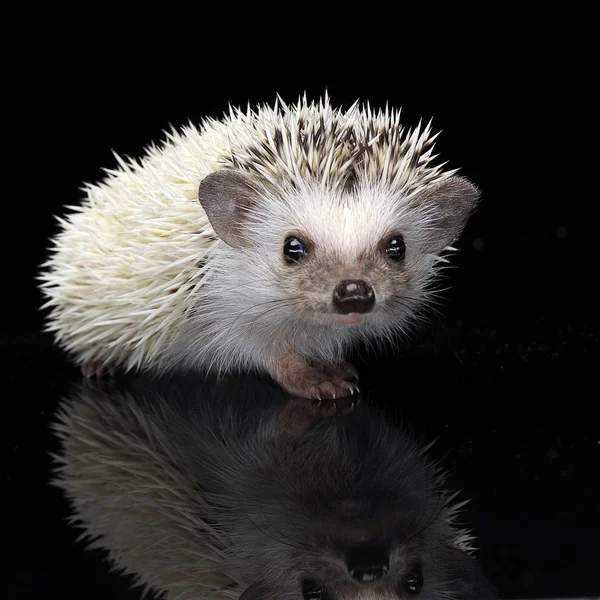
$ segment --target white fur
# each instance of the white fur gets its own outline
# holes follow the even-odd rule
[[[355,104],[345,112],[331,107],[328,96],[315,105],[304,98],[291,107],[279,100],[274,107],[262,106],[256,112],[233,110],[221,120],[207,119],[198,127],[191,125],[169,133],[165,145],[150,147],[141,161],[118,159],[118,166],[100,183],[85,186],[86,198],[70,215],[59,219],[61,227],[40,278],[49,313],[47,329],[55,334],[57,342],[81,363],[96,362],[132,369],[149,367],[163,371],[177,366],[231,368],[270,368],[277,355],[292,348],[328,363],[340,361],[350,345],[360,339],[385,338],[405,329],[415,316],[416,301],[408,300],[406,313],[392,316],[379,308],[367,317],[363,325],[343,328],[305,320],[295,310],[293,282],[286,288],[274,259],[281,260],[282,237],[291,229],[304,228],[318,241],[323,251],[344,256],[351,275],[354,253],[375,244],[385,232],[401,223],[407,234],[407,248],[417,248],[427,233],[428,212],[409,206],[415,194],[453,174],[431,166],[434,137],[429,126],[407,132],[400,123],[400,111],[375,111]],[[252,235],[256,246],[237,251],[214,239],[214,232],[198,199],[198,187],[203,178],[223,167],[238,164],[259,173],[276,189],[265,200]],[[412,261],[416,278],[414,294],[422,300],[438,257],[409,250],[407,261]],[[361,164],[352,202],[341,188],[345,171],[359,160]],[[275,138],[277,129],[282,133],[280,147]],[[251,148],[268,156],[257,159]],[[331,290],[314,291],[325,297]]]

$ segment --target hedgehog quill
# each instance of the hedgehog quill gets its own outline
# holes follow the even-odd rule
[[[328,96],[310,104],[305,95],[294,106],[281,101],[244,111],[233,108],[223,117],[169,131],[163,145],[151,145],[140,160],[116,157],[118,164],[101,182],[86,185],[84,201],[58,220],[61,226],[40,276],[47,314],[47,329],[89,376],[116,368],[164,373],[187,370],[222,373],[252,371],[266,372],[291,394],[311,398],[334,398],[353,394],[357,379],[356,369],[345,360],[350,350],[362,341],[372,344],[404,335],[415,324],[431,296],[431,286],[446,250],[460,235],[481,194],[477,187],[463,176],[434,163],[434,134],[430,124],[408,129],[401,123],[399,109],[376,110],[358,101],[347,110],[332,106]]]

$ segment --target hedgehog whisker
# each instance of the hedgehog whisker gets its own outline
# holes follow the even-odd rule
[[[262,306],[269,305],[275,305],[265,311],[266,313],[270,310],[276,310],[282,303],[287,304],[290,300],[286,298],[284,299],[280,299],[270,300],[254,304],[237,315],[235,319],[231,322],[229,326],[229,330],[236,325],[237,322],[249,312]]]
[[[258,530],[271,540],[281,543],[289,547],[293,548],[297,550],[306,551],[308,547],[302,546],[292,542],[289,538],[276,529],[272,523],[267,517],[263,509],[262,515],[265,522],[268,526],[281,536],[280,538],[272,536],[252,518],[249,513],[245,513],[246,516]]]
[[[294,315],[285,317],[284,320],[278,323],[278,327],[280,330],[284,330],[287,324],[293,321],[295,314],[298,314],[299,311],[294,311],[293,308],[294,304],[301,304],[301,298],[292,298],[286,302],[286,308],[290,309],[294,314]],[[279,309],[279,305],[274,307],[271,307],[263,311],[256,316],[250,325],[249,331],[252,332],[253,328],[258,324],[259,319],[260,319],[274,311]]]
[[[401,306],[407,309],[408,310],[413,310],[413,306],[408,302],[407,302],[401,297],[393,296],[391,297],[390,298],[390,303],[394,305],[395,306]]]
[[[248,332],[251,333],[258,327],[260,327],[263,333],[271,334],[277,336],[281,335],[281,331],[289,331],[286,326],[293,320],[291,316],[286,316],[282,321],[278,321],[276,329],[274,329],[272,324],[267,321],[266,323],[261,323],[260,319],[268,316],[275,311],[279,309],[279,307],[273,307],[260,312],[248,325]]]
[[[444,503],[439,501],[439,498],[434,498],[434,502],[436,502],[435,510],[428,515],[427,509],[429,505],[429,496],[427,493],[424,504],[424,509],[417,520],[415,522],[413,531],[408,534],[403,540],[405,543],[424,533],[441,515],[444,509]]]
[[[293,540],[278,529],[266,516],[263,511],[266,521],[273,531],[274,530],[280,537],[280,541],[287,540],[284,544],[290,547],[306,552],[310,550],[309,544],[303,544]]]
[[[419,300],[409,296],[403,295],[397,295],[391,296],[390,301],[394,304],[402,306],[413,312],[414,316],[420,317],[424,317],[432,312],[441,316],[441,312],[435,305],[439,303],[428,294]],[[410,304],[405,300],[410,300],[414,301],[414,304]]]

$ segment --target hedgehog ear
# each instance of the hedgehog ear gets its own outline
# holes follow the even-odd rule
[[[238,248],[250,246],[245,225],[248,218],[248,210],[257,204],[259,196],[258,189],[254,186],[250,177],[240,172],[228,169],[224,169],[210,174],[202,180],[199,187],[198,199],[205,211],[210,223],[218,237],[233,248]]]
[[[424,252],[436,254],[440,252],[459,237],[468,219],[477,206],[481,193],[479,189],[465,177],[452,176],[429,188],[417,197],[417,203],[424,207],[431,219],[424,242]]]
[[[268,596],[268,592],[262,583],[255,583],[245,590],[240,596],[239,600],[267,600]]]

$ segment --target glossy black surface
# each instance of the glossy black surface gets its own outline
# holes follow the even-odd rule
[[[382,407],[428,440],[439,438],[432,450],[452,472],[452,483],[472,500],[464,517],[477,533],[480,561],[506,598],[540,598],[600,595],[600,429],[598,415],[598,319],[596,201],[578,193],[579,176],[560,176],[576,164],[573,151],[558,154],[554,129],[546,127],[551,116],[566,123],[570,113],[560,113],[560,104],[540,104],[540,96],[483,90],[476,96],[460,90],[437,95],[427,92],[406,94],[392,86],[353,87],[327,83],[331,95],[347,105],[358,96],[378,104],[405,105],[405,118],[413,124],[432,115],[441,130],[439,150],[484,189],[483,204],[466,229],[448,277],[452,288],[443,294],[442,314],[416,334],[399,356],[371,357],[358,361],[365,400]],[[59,491],[49,486],[50,453],[58,448],[48,428],[59,401],[79,374],[40,331],[39,299],[31,281],[54,227],[51,216],[61,205],[76,202],[81,182],[98,178],[102,167],[114,165],[110,150],[136,155],[141,146],[158,137],[168,121],[177,124],[206,113],[216,116],[231,103],[272,101],[277,90],[293,100],[306,87],[316,95],[324,86],[285,86],[223,87],[217,94],[175,103],[162,96],[152,102],[125,83],[124,96],[79,94],[77,104],[69,90],[48,135],[61,147],[52,153],[56,176],[45,196],[27,209],[33,242],[18,253],[1,342],[4,466],[3,475],[3,528],[8,533],[7,598],[139,598],[139,591],[127,590],[130,580],[109,572],[100,552],[86,552],[65,521],[69,510]]]

